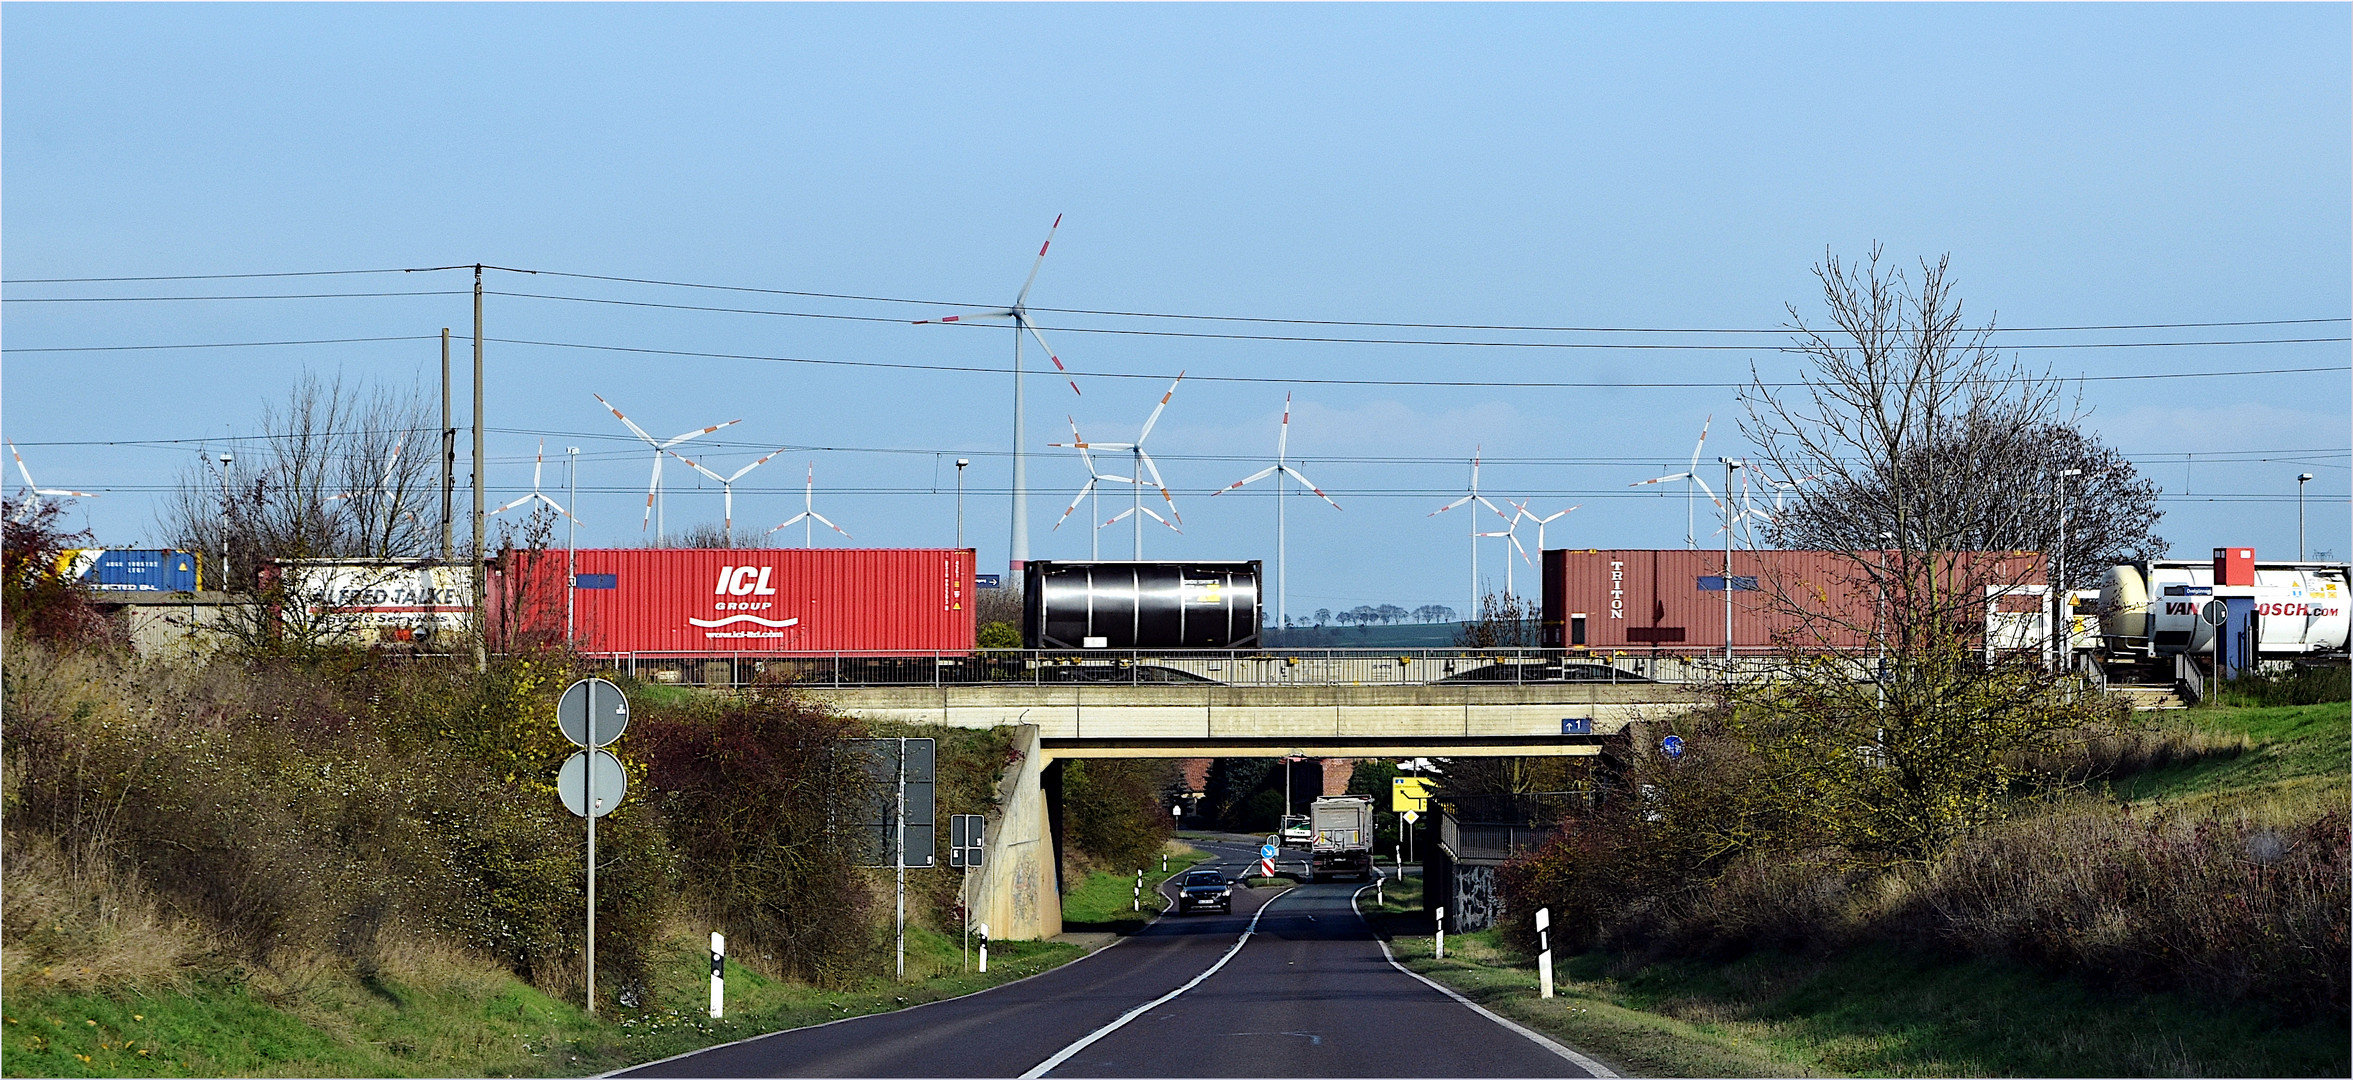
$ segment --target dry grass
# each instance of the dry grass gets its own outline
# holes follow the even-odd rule
[[[9,830],[0,844],[0,923],[7,947],[0,951],[0,983],[13,991],[53,988],[160,987],[171,984],[218,952],[218,942],[197,923],[171,915],[131,877],[95,855],[69,856],[49,837]]]

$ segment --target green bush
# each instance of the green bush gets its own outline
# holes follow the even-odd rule
[[[1063,816],[1066,841],[1080,858],[1081,866],[1066,868],[1065,881],[1081,880],[1085,863],[1118,872],[1129,872],[1154,862],[1174,827],[1161,794],[1169,787],[1175,766],[1173,761],[1150,759],[1067,760],[1063,767]]]
[[[983,649],[1020,649],[1023,643],[1020,631],[1014,623],[1007,621],[991,621],[980,624],[976,632],[976,645]]]

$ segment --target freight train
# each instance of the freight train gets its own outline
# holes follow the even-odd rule
[[[2111,567],[2103,578],[2097,606],[2102,651],[2118,658],[2152,660],[2185,653],[2200,654],[2212,651],[2218,627],[2201,612],[2216,595],[2216,561],[2156,560]],[[2252,565],[2251,584],[2240,591],[2255,598],[2257,658],[2280,659],[2346,654],[2348,642],[2349,564],[2341,562],[2254,561],[2250,551],[2245,561]]]

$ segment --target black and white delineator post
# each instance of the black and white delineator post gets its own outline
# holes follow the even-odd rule
[[[715,931],[711,933],[711,992],[709,1016],[714,1019],[722,1018],[724,1001],[724,980],[725,940],[723,934]]]
[[[981,973],[986,973],[988,969],[988,949],[989,929],[986,923],[978,924],[977,931],[979,937],[977,970]]]
[[[1434,942],[1435,959],[1444,959],[1445,929],[1445,907],[1441,906],[1436,908],[1435,913],[1436,924]]]
[[[626,795],[626,775],[615,755],[601,748],[614,742],[625,730],[629,715],[627,699],[618,686],[600,677],[576,681],[562,694],[557,711],[558,725],[568,740],[585,748],[564,762],[558,777],[559,796],[569,811],[586,819],[586,996],[588,1012],[595,1013],[596,818],[609,814]]]
[[[1552,955],[1549,944],[1549,908],[1540,908],[1534,919],[1539,945],[1538,963],[1540,982],[1540,998],[1552,998],[1554,994]]]

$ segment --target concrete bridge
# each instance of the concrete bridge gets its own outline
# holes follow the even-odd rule
[[[1014,727],[1020,758],[999,781],[1000,818],[992,824],[982,867],[972,879],[974,917],[999,938],[1036,939],[1060,934],[1060,762],[1088,758],[1531,756],[1597,755],[1600,741],[1634,721],[1688,712],[1706,701],[1704,688],[1663,682],[1560,682],[1499,684],[1437,682],[1399,685],[1043,684],[949,684],[929,686],[803,687],[806,696],[872,719],[971,728]]]

